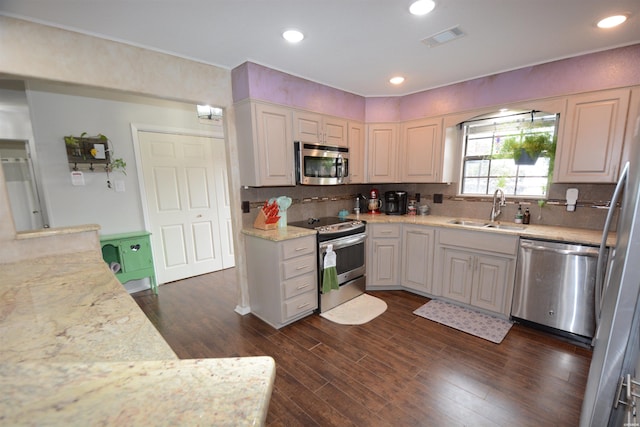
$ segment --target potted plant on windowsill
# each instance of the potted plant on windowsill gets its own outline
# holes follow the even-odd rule
[[[533,133],[531,134],[522,134],[516,137],[507,138],[502,144],[497,158],[513,158],[516,164],[523,165],[534,165],[539,157],[548,157],[554,159],[556,147],[556,139],[547,133]]]

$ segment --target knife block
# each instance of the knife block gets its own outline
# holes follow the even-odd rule
[[[258,216],[257,216],[255,221],[254,222],[254,228],[260,229],[263,230],[269,230],[276,229],[278,226],[278,221],[271,223],[267,224],[266,222],[267,218],[262,209],[258,212]]]

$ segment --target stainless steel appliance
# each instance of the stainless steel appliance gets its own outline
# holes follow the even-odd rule
[[[386,191],[385,194],[384,205],[385,213],[389,215],[403,215],[407,213],[407,193],[404,191]]]
[[[640,115],[635,120],[635,127],[628,165],[624,168],[611,201],[609,215],[606,220],[602,238],[602,247],[606,242],[608,233],[618,196],[624,193],[616,227],[616,242],[600,297],[596,305],[597,315],[597,327],[593,342],[593,353],[581,413],[580,426],[626,426],[638,425],[636,414],[637,377],[640,373],[639,355],[640,351],[640,269],[638,265],[640,258]],[[606,261],[602,259],[597,265],[603,265]]]
[[[349,153],[348,148],[300,142],[294,142],[295,150],[296,172],[297,183],[304,185],[337,185],[349,183]]]
[[[322,218],[311,218],[305,221],[293,222],[290,225],[317,230],[318,250],[318,277],[319,311],[325,312],[363,293],[365,289],[365,259],[366,225],[363,221],[334,217],[326,217]],[[333,250],[336,254],[336,266],[338,277],[339,289],[323,293],[321,287],[323,277],[324,255],[329,244],[333,245]]]
[[[532,239],[521,239],[516,270],[516,276],[511,315],[515,318],[552,328],[553,332],[565,334],[584,342],[590,342],[595,330],[595,300],[594,293],[599,249],[593,246],[579,245]]]

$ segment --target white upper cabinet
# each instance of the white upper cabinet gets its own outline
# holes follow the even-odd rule
[[[349,181],[351,184],[364,183],[366,182],[365,165],[365,127],[363,123],[359,122],[349,122],[348,126],[349,158]]]
[[[367,152],[368,150],[368,183],[390,183],[397,182],[398,178],[397,170],[398,164],[398,125],[394,123],[379,123],[368,125]]]
[[[348,130],[347,121],[339,118],[295,110],[293,114],[294,134],[294,140],[310,143],[324,144],[334,146],[348,147]]]
[[[440,182],[442,171],[442,118],[436,118],[407,122],[402,124],[401,128],[400,149],[400,161],[398,167],[400,181],[408,183],[427,183]]]
[[[241,184],[254,187],[265,186],[290,186],[295,185],[294,165],[294,147],[292,133],[292,114],[289,108],[255,102],[243,102],[236,105],[236,123]]]
[[[631,90],[627,88],[577,95],[568,97],[568,105],[563,134],[557,146],[554,182],[595,183],[612,183],[617,181],[623,146],[625,128],[629,106]]]

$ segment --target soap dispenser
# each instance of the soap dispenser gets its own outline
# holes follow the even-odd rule
[[[518,204],[518,208],[515,217],[514,222],[520,224],[523,222],[523,212],[520,204]]]

